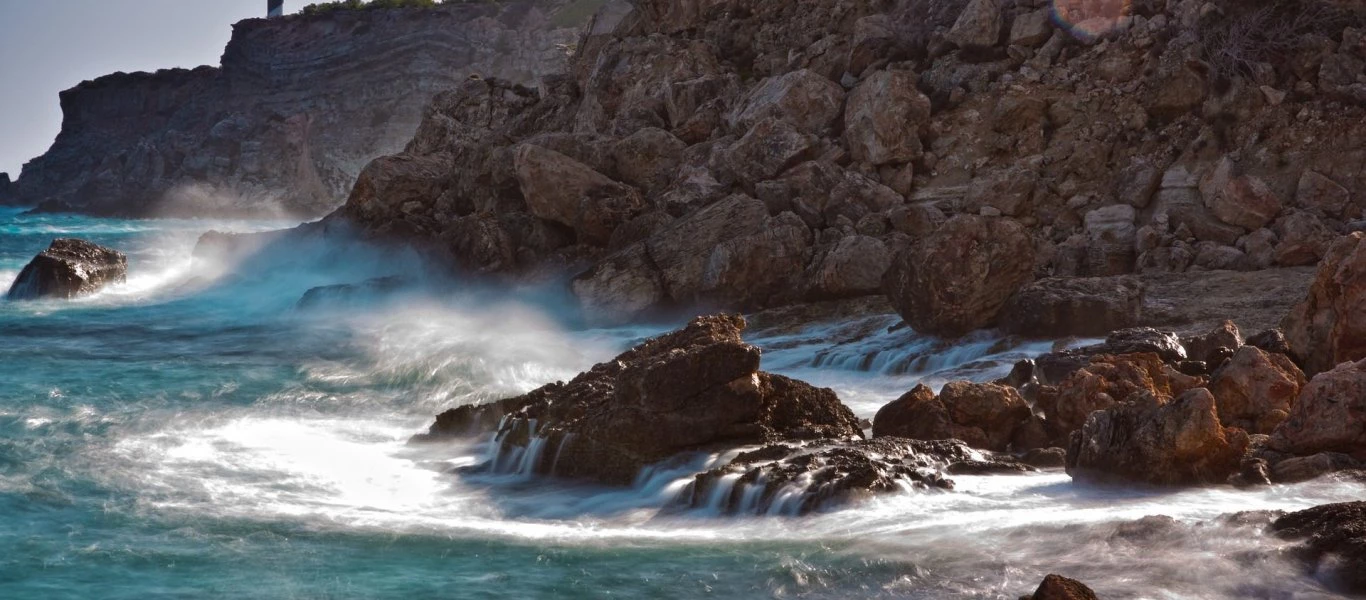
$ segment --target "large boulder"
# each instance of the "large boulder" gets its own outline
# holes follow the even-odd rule
[[[1310,375],[1331,369],[1339,363],[1366,359],[1366,276],[1366,234],[1356,232],[1339,239],[1331,245],[1319,266],[1306,298],[1294,307],[1282,323],[1282,329],[1291,348],[1300,359],[1305,371]]]
[[[917,90],[917,74],[910,71],[879,71],[860,83],[850,94],[844,114],[845,140],[854,160],[875,165],[911,162],[920,158],[923,152],[920,131],[928,121],[931,110],[930,100]]]
[[[641,195],[635,188],[615,181],[564,154],[532,144],[523,144],[517,147],[514,157],[516,175],[529,212],[536,217],[568,226],[576,232],[580,242],[596,246],[606,246],[616,228],[644,210],[646,205]]]
[[[1077,481],[1124,481],[1166,486],[1214,483],[1222,483],[1238,471],[1241,459],[1249,444],[1248,434],[1240,429],[1224,427],[1218,417],[1215,398],[1205,388],[1194,388],[1173,399],[1151,394],[1140,395],[1125,403],[1090,415],[1082,429],[1072,434],[1067,456],[1067,472]]]
[[[1269,353],[1252,346],[1244,346],[1235,352],[1228,362],[1213,373],[1209,387],[1217,402],[1219,417],[1226,425],[1238,427],[1255,434],[1269,434],[1288,417],[1302,386],[1307,382],[1304,375],[1286,355]]]
[[[1006,305],[1000,319],[1000,328],[1009,333],[1038,337],[1099,336],[1111,331],[1136,326],[1140,319],[1143,300],[1143,287],[1141,282],[1131,277],[1087,278],[1060,278],[1056,277],[1035,281],[1012,296]]]
[[[1301,556],[1311,565],[1311,571],[1322,576],[1333,587],[1352,594],[1366,594],[1366,501],[1323,505],[1284,515],[1272,523],[1271,528],[1282,539],[1303,540]]]
[[[1177,396],[1194,387],[1200,380],[1184,376],[1162,362],[1158,355],[1151,353],[1091,356],[1084,367],[1077,369],[1056,385],[1056,392],[1040,394],[1035,407],[1044,415],[1047,433],[1058,443],[1066,444],[1072,432],[1082,428],[1091,414],[1096,411],[1109,409],[1144,394],[1169,398]]]
[[[459,407],[441,414],[422,441],[484,433],[496,426],[497,456],[481,469],[552,475],[611,484],[630,484],[642,468],[680,453],[708,448],[827,438],[842,439],[861,437],[857,420],[831,390],[816,388],[803,382],[759,371],[760,350],[740,340],[746,322],[740,316],[714,316],[697,318],[685,328],[647,341],[608,362],[599,364],[569,382],[555,382],[524,395],[484,405]]]
[[[8,291],[7,297],[12,300],[21,300],[43,298],[71,298],[96,292],[108,284],[125,282],[127,270],[127,259],[122,253],[84,240],[68,238],[60,238],[53,241],[48,248],[39,254],[22,269]]]
[[[1270,223],[1281,212],[1281,201],[1264,181],[1254,176],[1239,176],[1222,181],[1205,197],[1205,204],[1215,216],[1223,222],[1250,230],[1256,230]]]
[[[998,42],[1003,24],[1002,10],[999,0],[970,0],[945,37],[946,40],[964,49],[979,49],[993,46]]]
[[[864,235],[852,235],[842,238],[819,259],[812,264],[808,295],[817,298],[840,298],[858,296],[876,293],[880,288],[882,279],[891,262],[891,252],[880,239]]]
[[[1009,450],[1016,433],[1030,421],[1032,414],[1029,407],[1014,388],[995,384],[981,384],[959,381],[945,384],[937,397],[928,387],[921,385],[879,410],[873,421],[874,438],[889,436],[928,441],[950,439],[962,440],[972,447],[996,451]]]
[[[1318,374],[1303,389],[1290,411],[1289,418],[1277,427],[1271,435],[1270,446],[1277,451],[1303,456],[1324,452],[1337,452],[1347,454],[1359,459],[1366,459],[1366,360],[1354,363],[1343,363],[1333,370]]]
[[[918,332],[949,337],[961,336],[973,330],[994,324],[1006,301],[1016,292],[1034,278],[1034,246],[1026,230],[1013,220],[960,215],[944,223],[938,230],[897,255],[884,280],[884,290],[899,314]]]
[[[1044,354],[1036,359],[1037,367],[1036,374],[1042,382],[1055,384],[1064,380],[1074,372],[1090,364],[1093,357],[1108,355],[1120,355],[1153,353],[1164,363],[1176,364],[1187,359],[1187,353],[1175,333],[1161,331],[1151,328],[1141,327],[1118,330],[1110,333],[1102,343]]]
[[[741,134],[764,119],[775,118],[790,124],[804,133],[819,134],[830,127],[837,119],[843,107],[844,91],[837,83],[809,69],[800,69],[781,75],[767,78],[754,87],[730,116],[730,125]]]

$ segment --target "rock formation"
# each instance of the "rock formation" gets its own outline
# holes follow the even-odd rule
[[[1287,341],[1310,375],[1332,369],[1340,363],[1357,361],[1366,358],[1366,320],[1361,315],[1360,307],[1366,300],[1366,246],[1366,234],[1358,232],[1342,237],[1333,243],[1319,266],[1312,284],[1304,300],[1293,309],[1282,324]]]
[[[1306,456],[1324,452],[1338,452],[1366,460],[1366,360],[1354,363],[1343,363],[1333,370],[1318,374],[1305,386],[1289,412],[1288,418],[1273,431],[1270,446],[1276,450],[1299,456]]]
[[[803,382],[759,371],[760,351],[739,338],[746,321],[738,316],[698,317],[685,328],[648,341],[566,383],[553,383],[522,396],[483,405],[459,407],[440,415],[424,439],[476,434],[496,428],[500,457],[513,451],[529,460],[528,469],[534,473],[628,485],[644,467],[686,451],[782,441],[861,438],[856,419],[830,389],[818,389]]]
[[[1310,566],[1310,571],[1319,574],[1331,586],[1351,594],[1366,594],[1366,502],[1354,502],[1324,505],[1284,515],[1272,524],[1271,529],[1281,538],[1301,541],[1300,554]]]
[[[583,26],[562,0],[521,0],[504,3],[451,3],[428,9],[342,10],[315,16],[296,15],[278,19],[248,19],[236,24],[220,66],[108,75],[61,93],[63,128],[50,150],[26,164],[10,195],[0,189],[0,201],[97,214],[141,216],[158,215],[262,214],[321,215],[335,208],[346,197],[363,167],[374,158],[402,150],[414,133],[432,96],[472,76],[496,76],[530,84],[566,69],[568,53]]]
[[[1046,576],[1034,593],[1029,596],[1023,596],[1021,600],[1098,600],[1098,596],[1087,586],[1075,580],[1054,574]]]
[[[927,387],[921,385],[879,410],[873,421],[874,438],[889,436],[931,441],[936,440],[958,439],[975,448],[998,451],[1030,449],[1024,444],[1016,443],[1016,438],[1031,421],[1030,408],[1014,388],[993,384],[977,384],[959,381],[945,384],[937,396]]]
[[[372,234],[414,244],[466,271],[514,277],[574,277],[570,287],[592,317],[617,322],[675,307],[716,306],[743,309],[877,293],[871,282],[882,280],[911,326],[944,336],[994,324],[1005,299],[1036,276],[1091,277],[1219,269],[1243,270],[1311,264],[1362,214],[1357,190],[1366,188],[1363,150],[1351,140],[1366,138],[1366,109],[1347,73],[1362,59],[1352,43],[1356,12],[1335,21],[1297,21],[1281,34],[1304,42],[1286,57],[1264,55],[1231,68],[1216,30],[1265,18],[1236,2],[1135,2],[1128,16],[1090,21],[1087,29],[1059,29],[1032,3],[967,2],[927,17],[908,2],[722,0],[706,4],[642,0],[598,18],[564,78],[552,78],[535,90],[495,81],[475,82],[437,98],[405,153],[371,164],[340,214]],[[1131,295],[1079,291],[1039,299],[1129,321]],[[527,159],[554,156],[564,171],[537,171]],[[534,179],[572,173],[573,188]]]
[[[9,289],[7,296],[10,300],[22,300],[42,298],[71,298],[96,292],[108,284],[125,282],[127,269],[127,258],[121,253],[81,239],[60,238],[53,241],[48,249],[39,254],[23,268]]]

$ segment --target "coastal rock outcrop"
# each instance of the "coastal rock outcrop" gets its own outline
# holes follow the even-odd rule
[[[1307,373],[1311,375],[1332,369],[1340,363],[1366,359],[1366,319],[1359,307],[1366,303],[1366,242],[1366,234],[1356,232],[1338,239],[1329,248],[1318,268],[1313,282],[1304,300],[1294,307],[1281,325],[1286,339]]]
[[[1034,262],[1033,245],[1025,229],[1017,223],[1007,219],[972,216],[958,216],[947,221],[934,233],[898,254],[884,279],[884,289],[897,310],[912,328],[923,333],[953,337],[993,324],[1008,299],[1033,278]]]
[[[1205,388],[1196,388],[1173,398],[1150,394],[1139,394],[1124,404],[1092,413],[1081,429],[1073,433],[1067,456],[1067,472],[1077,481],[1124,481],[1166,486],[1215,483],[1222,483],[1238,471],[1241,459],[1250,442],[1247,434],[1240,429],[1224,427],[1218,417],[1215,398]]]
[[[898,399],[880,408],[873,421],[874,438],[888,436],[930,441],[937,440],[958,439],[975,448],[997,451],[1009,451],[1018,432],[1029,423],[1032,415],[1029,406],[1013,387],[957,381],[945,384],[937,396],[926,386],[920,385]]]
[[[1023,596],[1021,600],[1098,600],[1098,596],[1087,586],[1078,581],[1055,574],[1051,574],[1046,576],[1034,593],[1029,596]]]
[[[68,238],[58,238],[23,268],[7,292],[7,298],[11,300],[22,300],[42,298],[71,298],[96,292],[108,284],[125,282],[127,271],[127,259],[123,253],[83,240]]]
[[[1344,363],[1331,370],[1314,376],[1303,389],[1289,412],[1289,417],[1272,432],[1270,446],[1275,450],[1299,456],[1306,456],[1324,452],[1336,452],[1366,460],[1366,360],[1353,363]]]
[[[1353,594],[1366,594],[1366,502],[1344,503],[1323,505],[1283,515],[1271,524],[1271,530],[1284,539],[1301,541],[1300,555],[1317,575],[1332,587]]]
[[[631,483],[643,467],[681,453],[709,448],[801,440],[861,438],[854,414],[828,389],[816,388],[798,380],[759,371],[760,351],[739,338],[746,322],[739,316],[700,317],[682,329],[645,342],[606,363],[599,364],[570,381],[550,384],[525,395],[482,405],[461,407],[442,413],[422,440],[477,434],[495,429],[499,458],[484,469],[507,470],[509,454],[529,472],[622,485]]]
[[[1213,373],[1208,387],[1216,399],[1221,421],[1227,425],[1241,428],[1252,434],[1269,434],[1288,418],[1307,379],[1299,369],[1286,355],[1269,353],[1252,346],[1243,346],[1237,350],[1227,362]]]
[[[583,31],[585,4],[559,0],[519,0],[498,3],[450,2],[428,8],[338,10],[316,15],[292,15],[276,19],[248,19],[235,24],[220,66],[108,75],[61,92],[62,129],[51,149],[25,165],[7,201],[47,210],[123,216],[190,215],[322,215],[338,207],[367,163],[377,157],[400,152],[411,139],[432,96],[473,76],[496,76],[528,85],[567,69],[569,52]]]

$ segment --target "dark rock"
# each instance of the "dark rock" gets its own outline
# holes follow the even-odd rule
[[[1089,364],[1091,357],[1102,355],[1117,355],[1147,353],[1154,353],[1164,362],[1178,364],[1187,358],[1185,351],[1176,335],[1170,332],[1162,332],[1152,328],[1133,328],[1112,332],[1103,343],[1070,350],[1045,354],[1035,359],[1038,366],[1036,374],[1043,383],[1059,383],[1073,372]]]
[[[42,298],[71,298],[92,293],[111,283],[121,283],[126,280],[127,258],[121,253],[84,240],[65,238],[53,240],[49,247],[24,267],[9,289],[7,296],[10,300],[22,300]]]
[[[1185,349],[1188,357],[1192,360],[1203,361],[1217,367],[1218,357],[1212,357],[1209,353],[1228,349],[1231,356],[1231,351],[1240,348],[1244,343],[1238,328],[1232,321],[1224,321],[1223,323],[1204,335],[1193,336],[1182,338],[1181,342]]]
[[[1059,468],[1064,468],[1066,464],[1066,450],[1063,448],[1054,447],[1050,448],[1038,448],[1027,451],[1020,457],[1020,461],[1030,466],[1042,469]]]
[[[998,451],[1009,449],[1017,431],[1026,424],[1032,416],[1029,407],[1014,388],[993,384],[978,384],[960,381],[945,384],[938,397],[928,387],[921,385],[879,410],[873,421],[873,437],[893,436],[927,441],[950,439],[962,440],[972,447]]]
[[[404,278],[395,276],[370,279],[356,284],[341,284],[315,287],[307,290],[296,304],[298,310],[313,310],[323,308],[334,308],[352,306],[372,302],[386,298],[403,289],[408,282]]]
[[[1098,600],[1096,594],[1087,586],[1075,580],[1051,573],[1043,581],[1032,596],[1026,597],[1032,600]]]
[[[1000,318],[1001,328],[1007,332],[1026,336],[1049,337],[1080,336],[1099,336],[1111,331],[1136,326],[1140,320],[1144,289],[1138,280],[1130,277],[1082,278],[1055,278],[1039,280],[1021,289],[1007,302]]]
[[[1287,355],[1291,355],[1291,349],[1282,331],[1278,329],[1272,329],[1261,332],[1246,339],[1245,344],[1251,346],[1259,348],[1267,352]]]
[[[500,454],[514,452],[524,455],[536,448],[552,447],[556,450],[529,459],[531,472],[615,484],[629,484],[643,467],[684,452],[708,448],[797,440],[858,438],[862,435],[856,418],[829,389],[820,389],[799,381],[759,371],[760,351],[739,338],[746,322],[739,316],[712,316],[695,319],[685,328],[648,341],[566,383],[553,383],[521,396],[483,405],[459,407],[442,414],[421,441],[486,432],[496,426]]]
[[[1289,540],[1301,540],[1300,553],[1315,573],[1333,587],[1352,594],[1366,594],[1366,502],[1345,503],[1324,505],[1288,514],[1277,519],[1271,527],[1278,537]]]

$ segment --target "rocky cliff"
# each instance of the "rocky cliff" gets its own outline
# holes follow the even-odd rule
[[[400,151],[412,136],[431,97],[473,76],[494,76],[532,85],[545,75],[562,71],[585,19],[581,0],[528,0],[498,3],[454,3],[428,9],[336,11],[324,15],[245,20],[235,25],[220,67],[109,75],[62,92],[63,128],[48,152],[25,165],[8,201],[92,213],[142,216],[156,214],[288,213],[306,216],[325,214],[344,200],[361,168],[374,157]]]
[[[569,72],[536,90],[498,81],[474,81],[439,96],[406,152],[370,164],[339,215],[375,233],[417,243],[472,272],[519,274],[576,273],[570,286],[587,310],[604,319],[627,319],[670,306],[708,305],[750,309],[790,302],[879,293],[890,270],[917,264],[922,289],[952,297],[965,276],[999,301],[1037,276],[1094,276],[1207,269],[1244,270],[1315,263],[1334,234],[1356,228],[1366,206],[1366,16],[1362,3],[1331,0],[1262,3],[1169,1],[1050,3],[1039,0],[798,0],[636,1],[600,17]],[[933,233],[956,215],[1014,222],[1008,227],[981,225],[945,232],[973,261],[923,260]],[[989,251],[997,239],[972,233],[999,229],[1023,240],[1022,250]],[[963,320],[988,326],[1003,302],[982,302],[991,312]]]

